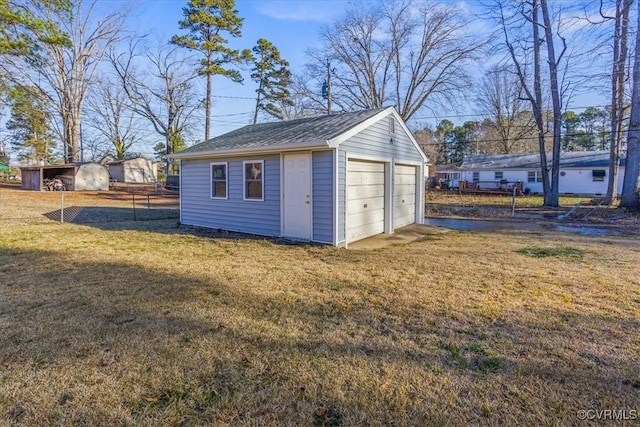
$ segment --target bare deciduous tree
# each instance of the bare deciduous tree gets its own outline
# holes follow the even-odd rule
[[[613,68],[611,76],[612,91],[611,94],[611,118],[610,166],[609,171],[607,192],[605,198],[605,203],[610,204],[617,198],[618,177],[623,128],[624,110],[624,100],[625,96],[624,92],[626,76],[626,64],[628,52],[629,15],[633,0],[616,0],[614,21],[613,50]]]
[[[111,157],[117,160],[125,159],[130,153],[132,147],[141,140],[140,132],[136,130],[135,121],[136,115],[130,107],[130,103],[121,85],[108,80],[104,79],[96,83],[88,98],[88,108],[90,113],[89,126],[106,140],[108,148],[102,150],[101,158]]]
[[[640,48],[640,31],[636,31],[636,47],[633,68],[633,83],[631,105],[631,116],[629,124],[627,146],[627,155],[621,200],[620,206],[626,208],[640,211],[640,108]],[[638,4],[638,28],[640,28],[640,1]]]
[[[359,3],[346,13],[345,17],[324,28],[321,35],[324,45],[322,49],[309,52],[312,62],[309,66],[309,74],[321,78],[325,77],[327,60],[335,70],[332,74],[332,102],[344,110],[376,108],[395,103],[401,116],[407,120],[428,103],[432,109],[445,103],[451,105],[455,99],[461,97],[468,86],[468,77],[464,68],[477,54],[481,45],[476,38],[464,32],[464,23],[454,7],[410,2],[385,1],[381,3]]]
[[[535,128],[533,117],[527,109],[526,100],[522,98],[523,90],[520,81],[512,71],[499,67],[494,67],[485,75],[479,88],[477,104],[482,115],[490,119],[490,123],[484,122],[483,126],[485,133],[489,135],[494,149],[486,152],[505,153],[512,153],[516,150],[523,151],[523,142],[530,138]]]
[[[192,67],[191,58],[179,55],[175,46],[160,46],[155,52],[151,51],[141,54],[137,52],[138,43],[130,43],[127,51],[120,53],[111,52],[109,56],[114,69],[131,104],[134,112],[149,122],[157,133],[165,139],[167,157],[174,152],[180,142],[184,140],[184,135],[196,110],[200,107],[194,88],[194,80],[198,75],[189,71]],[[167,160],[166,171],[167,175],[175,171],[175,167]],[[138,61],[143,61],[144,67],[135,68]]]
[[[9,57],[7,66],[16,73],[12,75],[16,84],[26,84],[36,87],[49,101],[58,119],[57,130],[63,145],[65,162],[76,162],[80,160],[79,146],[80,136],[80,126],[84,104],[89,88],[93,84],[97,69],[109,47],[120,39],[125,12],[117,11],[101,17],[96,16],[96,0],[87,5],[81,0],[75,3],[71,11],[71,20],[65,10],[43,7],[33,10],[34,15],[43,20],[55,24],[54,28],[64,31],[68,35],[69,43],[41,43],[34,54],[20,57]],[[36,31],[38,39],[46,39],[50,27],[42,27],[43,34]]]
[[[563,88],[559,78],[559,70],[562,66],[567,47],[565,39],[558,33],[562,23],[560,17],[553,20],[546,0],[519,1],[512,4],[498,0],[495,7],[507,52],[522,86],[524,96],[530,103],[537,129],[544,198],[544,205],[554,207],[559,205],[559,162],[562,131],[561,127]],[[543,78],[546,86],[546,92],[550,93],[552,106],[551,163],[548,160],[545,138],[546,129],[544,117]],[[543,75],[542,66],[543,59],[547,64],[548,72]],[[555,45],[558,41],[561,46],[560,52],[556,54]],[[544,44],[546,51],[541,51]]]

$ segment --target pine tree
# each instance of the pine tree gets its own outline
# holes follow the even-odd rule
[[[11,116],[6,126],[12,132],[12,144],[20,154],[20,158],[32,163],[48,162],[50,156],[50,152],[53,145],[50,124],[50,116],[42,99],[38,95],[36,88],[17,86],[9,89],[9,95],[11,106]]]
[[[253,49],[254,55],[252,59],[253,67],[251,77],[254,82],[258,83],[256,104],[254,113],[253,124],[257,123],[258,115],[260,111],[282,120],[284,116],[283,111],[278,105],[293,105],[288,87],[291,81],[291,73],[288,68],[289,64],[286,60],[282,59],[279,51],[272,43],[265,39],[261,38]]]
[[[69,37],[51,20],[42,16],[43,12],[50,11],[54,13],[69,13],[72,5],[71,0],[40,0],[18,1],[5,0],[0,2],[0,55],[28,56],[32,57],[36,55],[40,44],[69,45]]]
[[[210,118],[212,87],[212,76],[217,75],[226,77],[235,82],[242,82],[242,77],[239,71],[226,66],[246,62],[251,58],[251,53],[248,49],[241,51],[232,49],[227,46],[229,40],[224,36],[240,37],[243,18],[238,17],[238,11],[234,9],[235,0],[190,0],[183,10],[184,19],[179,21],[180,28],[188,30],[188,34],[172,36],[171,42],[179,46],[202,53],[205,57],[200,61],[201,67],[197,70],[200,75],[206,76],[205,119],[205,140],[209,139],[210,129]]]

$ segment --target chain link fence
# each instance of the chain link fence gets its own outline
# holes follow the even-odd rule
[[[135,188],[118,189],[110,191],[27,191],[14,187],[5,185],[0,187],[0,226],[54,222],[66,222],[82,224],[90,224],[111,223],[129,221],[143,221],[173,219],[179,220],[179,196],[177,192],[167,191],[163,189]]]

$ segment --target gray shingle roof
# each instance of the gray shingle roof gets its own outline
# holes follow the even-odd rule
[[[538,153],[518,153],[514,154],[478,155],[466,155],[460,169],[467,170],[484,170],[507,169],[536,169],[540,167],[540,157]],[[560,168],[579,168],[602,167],[608,167],[609,163],[609,151],[577,151],[575,152],[562,152],[560,156]],[[621,158],[621,165],[624,166],[624,158]]]
[[[377,108],[357,112],[343,113],[288,121],[264,123],[246,126],[227,133],[187,148],[176,154],[176,158],[185,155],[192,155],[239,150],[249,150],[254,149],[258,151],[262,149],[280,147],[285,148],[290,145],[320,145],[342,134],[366,120],[387,108]]]

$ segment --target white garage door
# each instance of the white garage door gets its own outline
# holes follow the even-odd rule
[[[384,232],[385,204],[385,182],[384,163],[349,160],[347,167],[347,241],[353,241]]]
[[[416,166],[395,165],[394,170],[394,213],[393,217],[394,229],[410,224],[415,223],[416,195]]]

